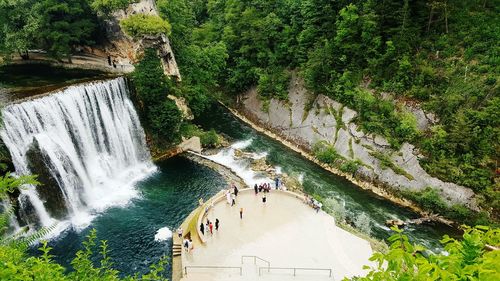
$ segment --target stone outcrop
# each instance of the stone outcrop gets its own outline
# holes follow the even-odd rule
[[[473,190],[432,177],[420,165],[419,160],[421,156],[413,145],[405,142],[398,151],[392,149],[388,141],[383,137],[376,135],[364,133],[354,122],[357,112],[323,95],[314,96],[307,92],[302,79],[294,75],[291,80],[289,88],[289,97],[288,101],[271,100],[267,112],[263,110],[263,102],[259,99],[257,91],[254,87],[246,93],[241,104],[240,112],[249,119],[307,150],[311,150],[314,144],[320,141],[325,141],[334,146],[337,152],[348,160],[360,160],[363,164],[356,173],[357,178],[397,190],[405,191],[421,191],[427,187],[431,187],[437,190],[444,201],[450,204],[463,204],[474,210],[478,209]],[[377,154],[386,155],[398,169],[394,170],[381,164]],[[428,125],[422,121],[422,127]]]
[[[164,34],[154,37],[145,37],[140,40],[134,40],[126,35],[120,28],[119,21],[131,15],[138,14],[154,15],[158,16],[156,5],[154,0],[141,0],[136,3],[132,3],[125,9],[114,12],[112,16],[105,19],[106,29],[107,36],[110,42],[105,47],[106,55],[109,54],[117,61],[118,66],[126,65],[130,65],[137,62],[144,49],[151,47],[157,49],[163,65],[165,75],[176,77],[179,81],[181,77],[168,37]]]

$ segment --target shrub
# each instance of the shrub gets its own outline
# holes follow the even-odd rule
[[[211,129],[210,131],[203,133],[200,137],[201,143],[203,147],[216,147],[218,146],[220,142],[218,134],[216,133],[214,129]]]
[[[324,204],[326,211],[330,213],[335,219],[337,223],[344,223],[346,218],[346,210],[343,204],[339,203],[336,199],[329,197],[331,198],[327,198],[324,202]]]
[[[313,148],[313,152],[316,158],[320,161],[330,165],[335,164],[336,160],[343,158],[337,153],[337,152],[333,146],[325,142],[319,142],[315,144]]]
[[[360,165],[358,161],[351,160],[344,163],[340,166],[340,170],[343,172],[353,174],[358,170]]]
[[[158,16],[149,15],[141,14],[136,14],[130,16],[127,18],[120,21],[120,25],[127,34],[132,37],[137,38],[146,35],[156,36],[163,33],[169,35],[171,31],[171,27],[170,23],[163,19]]]
[[[371,231],[371,227],[370,218],[364,213],[360,213],[356,218],[354,222],[354,224],[359,230],[368,235],[370,235]]]

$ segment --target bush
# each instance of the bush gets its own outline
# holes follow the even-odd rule
[[[141,37],[145,35],[156,36],[162,34],[169,35],[171,31],[171,27],[170,23],[163,19],[158,16],[149,15],[141,14],[136,14],[130,16],[127,18],[120,21],[120,25],[127,34],[135,38]]]
[[[371,225],[370,218],[364,213],[360,213],[356,218],[354,222],[354,224],[359,230],[368,235],[372,234],[371,233]]]
[[[277,68],[279,69],[272,69],[268,71],[260,71],[259,76],[257,90],[259,94],[262,99],[267,100],[274,98],[281,100],[288,100],[288,85],[290,78],[290,74],[283,69]]]
[[[343,158],[337,153],[337,152],[333,146],[325,142],[319,142],[315,144],[313,148],[313,152],[316,158],[320,161],[324,163],[332,165],[335,164],[336,160]]]
[[[337,223],[344,223],[346,219],[346,210],[343,204],[339,203],[336,199],[330,197],[324,200],[324,204],[326,211],[330,213],[335,219]]]
[[[340,166],[340,170],[343,172],[351,174],[353,174],[358,170],[360,165],[358,161],[351,160],[344,163]]]
[[[158,139],[162,139],[167,141],[172,142],[177,140],[180,126],[182,119],[182,114],[175,104],[175,102],[168,99],[157,105],[151,107],[149,111],[148,116],[149,123],[153,133]]]
[[[219,137],[217,133],[216,133],[214,129],[211,129],[210,131],[203,133],[200,137],[201,143],[203,147],[217,147],[220,143]]]

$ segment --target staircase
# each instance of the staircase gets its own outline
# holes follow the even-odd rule
[[[182,250],[182,246],[183,245],[179,244],[174,243],[173,245],[172,252],[173,257],[180,256],[182,252],[183,248]]]

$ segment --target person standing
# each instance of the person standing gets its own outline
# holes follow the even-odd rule
[[[189,248],[189,241],[188,239],[184,239],[183,244],[184,247],[186,252],[188,252]]]
[[[278,177],[276,177],[275,180],[275,185],[276,189],[279,189],[279,185],[280,181]]]
[[[219,228],[219,221],[217,217],[216,219],[215,224],[215,228],[217,232]]]
[[[177,230],[178,237],[181,238],[183,233],[183,231],[181,227],[180,226]]]
[[[109,54],[107,57],[109,67],[110,66],[112,65],[111,57]]]
[[[243,208],[240,208],[240,219],[242,219],[243,215]]]
[[[235,187],[237,186],[233,184],[234,189],[234,193],[236,197],[237,196],[239,191],[237,187]]]
[[[229,190],[227,190],[226,193],[226,199],[228,204],[231,204],[231,195]]]
[[[267,200],[265,193],[264,192],[262,199],[263,204],[265,205],[265,204]]]
[[[257,184],[254,185],[254,190],[256,196],[258,193],[258,188]]]
[[[235,205],[235,201],[236,197],[234,193],[232,194],[231,195],[232,201],[231,206],[234,206]]]
[[[204,225],[202,222],[200,225],[200,230],[202,234],[203,236],[204,234]]]
[[[211,221],[209,225],[210,234],[213,235],[213,224]]]

